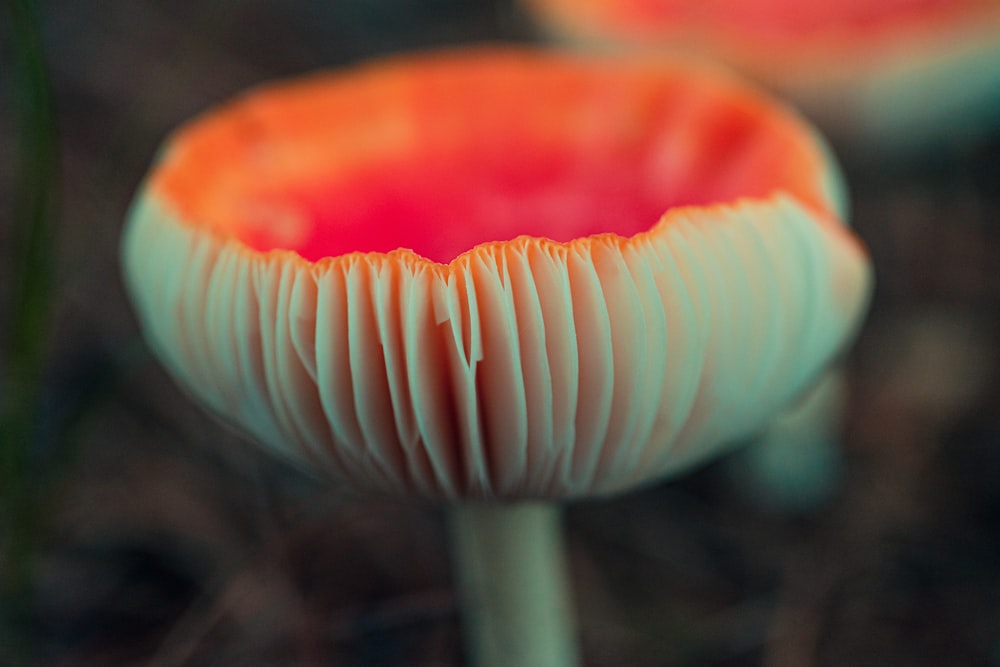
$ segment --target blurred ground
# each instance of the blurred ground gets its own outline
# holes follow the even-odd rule
[[[118,277],[118,238],[128,202],[164,133],[193,114],[259,81],[354,61],[373,54],[446,43],[533,38],[527,19],[506,2],[370,0],[288,1],[49,0],[40,4],[59,113],[63,163],[58,313],[54,325],[49,399],[55,411],[68,397],[93,390],[93,381],[111,361],[129,360],[129,372],[90,414],[41,564],[37,619],[43,665],[462,665],[444,516],[437,508],[360,498],[317,486],[223,429],[185,398],[143,350]],[[849,394],[842,444],[843,482],[824,506],[792,511],[757,504],[731,473],[732,459],[617,500],[582,503],[568,508],[567,527],[586,661],[591,666],[1000,665],[1000,214],[1000,136],[947,149],[913,162],[883,164],[838,145],[853,198],[853,222],[869,244],[877,267],[878,288],[871,316],[847,363]],[[8,211],[10,173],[8,99],[0,113],[0,206]]]

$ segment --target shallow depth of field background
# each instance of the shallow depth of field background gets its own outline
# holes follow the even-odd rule
[[[444,514],[436,507],[366,498],[321,486],[268,457],[209,417],[183,395],[143,348],[121,284],[117,245],[128,203],[164,134],[190,116],[257,82],[407,49],[446,44],[540,38],[525,15],[511,3],[446,0],[218,0],[50,0],[39,2],[58,113],[61,148],[57,299],[51,334],[45,406],[54,416],[81,395],[97,395],[81,428],[39,563],[36,623],[39,665],[333,665],[349,667],[463,665]],[[571,505],[565,519],[585,660],[591,666],[1000,665],[1000,121],[992,138],[950,146],[912,160],[887,162],[836,144],[853,199],[853,223],[871,248],[879,281],[870,317],[847,362],[849,389],[839,484],[825,503],[799,509],[761,503],[731,457],[674,480],[614,500]],[[0,252],[9,233],[13,134],[7,49],[0,56]],[[8,305],[0,300],[0,332]]]

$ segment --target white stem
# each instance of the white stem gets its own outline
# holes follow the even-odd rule
[[[538,502],[508,505],[463,505],[453,510],[454,547],[462,598],[464,631],[475,667],[575,667],[578,663],[578,650],[561,529],[561,518],[558,506]]]

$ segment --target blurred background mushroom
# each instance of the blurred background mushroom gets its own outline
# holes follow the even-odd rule
[[[533,40],[534,28],[513,2],[367,0],[191,3],[160,0],[45,1],[38,4],[62,139],[53,301],[42,416],[57,416],[123,360],[132,371],[88,408],[66,478],[37,561],[38,585],[31,625],[39,664],[249,664],[462,665],[443,516],[432,507],[337,495],[259,451],[194,407],[150,360],[137,355],[137,329],[118,279],[119,231],[126,207],[163,133],[203,109],[261,81],[411,47],[501,39]],[[848,359],[841,481],[827,501],[803,516],[774,505],[753,504],[732,484],[726,458],[622,497],[570,505],[565,519],[585,656],[592,665],[872,664],[994,664],[1000,627],[1000,542],[998,345],[1000,237],[996,235],[1000,148],[993,134],[946,147],[932,157],[875,165],[838,143],[851,193],[852,221],[870,247],[879,276],[872,313]],[[14,188],[12,71],[4,59],[0,79],[0,206],[8,212]],[[0,218],[0,270],[7,271],[13,218]],[[6,273],[0,280],[0,337],[11,324]],[[11,23],[0,20],[0,42],[13,48]]]
[[[555,36],[580,45],[643,51],[654,57],[659,53],[684,53],[731,65],[797,103],[839,142],[848,142],[872,156],[940,150],[957,141],[969,142],[984,133],[995,131],[1000,109],[1000,3],[995,0],[915,0],[822,2],[790,0],[524,0],[542,27]]]

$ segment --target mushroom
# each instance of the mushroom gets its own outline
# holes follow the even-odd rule
[[[524,0],[527,8],[551,33],[574,42],[661,52],[680,52],[728,63],[793,100],[825,128],[860,151],[905,155],[953,140],[996,130],[1000,98],[1000,2],[996,0],[851,0],[840,2],[785,0]]]
[[[556,512],[561,501],[623,492],[679,472],[716,454],[737,436],[755,431],[810,383],[853,334],[866,307],[872,279],[867,252],[843,222],[844,196],[837,167],[816,133],[798,117],[727,74],[683,63],[584,58],[514,47],[483,47],[389,58],[343,71],[264,86],[188,124],[170,138],[136,197],[123,238],[124,274],[145,335],[169,371],[194,397],[274,451],[338,485],[452,504],[459,573],[468,593],[473,649],[482,665],[571,665],[577,660]]]
[[[794,515],[804,515],[818,511],[837,495],[844,474],[843,454],[840,447],[840,434],[843,425],[847,392],[846,371],[835,366],[825,372],[819,380],[797,400],[772,420],[761,434],[724,463],[725,474],[733,481],[735,489],[750,503],[762,509]]]

